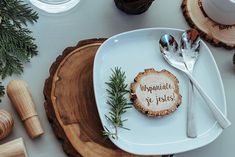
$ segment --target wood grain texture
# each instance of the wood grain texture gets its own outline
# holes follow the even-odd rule
[[[101,130],[103,130],[98,114],[95,102],[92,79],[93,67],[93,63],[96,51],[101,44],[106,40],[104,39],[92,39],[80,41],[75,47],[66,48],[61,56],[57,57],[56,61],[52,65],[50,69],[50,77],[45,82],[44,90],[45,102],[45,108],[47,116],[56,136],[61,142],[64,150],[67,155],[73,157],[78,157],[82,156],[87,157],[136,157],[136,155],[130,154],[119,149],[109,140],[105,140],[101,134]]]
[[[27,154],[25,146],[22,138],[19,138],[14,140],[1,145],[0,146],[0,157],[27,157]]]
[[[235,48],[235,25],[224,25],[217,23],[209,18],[204,11],[202,5],[201,0],[183,0],[182,3],[181,8],[184,16],[189,26],[198,30],[200,34],[200,36],[213,45],[217,47],[223,47],[227,49],[231,49]]]
[[[12,80],[7,86],[7,94],[13,106],[16,110],[24,124],[25,128],[26,128],[27,132],[31,138],[35,138],[43,134],[44,132],[41,126],[38,116],[33,99],[26,82],[22,80]]]
[[[0,109],[0,140],[8,136],[12,131],[14,125],[14,121],[12,115],[10,113],[3,109]]]

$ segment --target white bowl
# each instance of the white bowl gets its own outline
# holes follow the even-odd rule
[[[235,0],[202,0],[202,5],[204,10],[209,17],[216,22],[217,22],[221,24],[227,25],[231,25],[235,24]]]

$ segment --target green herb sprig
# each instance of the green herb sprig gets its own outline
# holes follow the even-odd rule
[[[114,132],[112,132],[105,126],[104,128],[103,135],[106,137],[110,136],[115,139],[119,138],[118,137],[118,128],[121,128],[129,130],[129,129],[123,126],[123,123],[128,119],[122,119],[122,116],[125,112],[126,114],[127,109],[132,108],[131,103],[128,103],[128,99],[124,96],[129,93],[129,90],[127,90],[127,84],[125,84],[125,78],[126,80],[125,72],[122,71],[121,68],[117,67],[115,67],[114,70],[112,68],[112,73],[110,77],[108,82],[106,82],[106,85],[109,87],[106,89],[108,97],[107,103],[110,107],[110,110],[108,115],[105,115],[106,119],[112,124],[112,127],[114,127]]]

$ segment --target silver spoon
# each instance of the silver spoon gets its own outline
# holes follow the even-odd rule
[[[181,71],[185,73],[192,82],[206,102],[208,106],[212,112],[215,118],[218,122],[222,128],[226,128],[231,125],[231,123],[220,110],[217,106],[213,101],[201,87],[199,84],[189,72],[182,58],[183,58],[182,54],[178,52],[178,45],[176,41],[173,36],[166,34],[162,36],[159,41],[160,50],[165,60],[172,66]]]
[[[180,46],[184,62],[190,74],[193,74],[193,69],[199,55],[200,41],[199,35],[198,31],[194,29],[191,29],[184,32],[181,37],[181,44]],[[192,81],[190,79],[189,90],[188,98],[187,113],[187,136],[191,138],[196,138],[197,136],[197,131],[196,126],[194,113],[193,98],[192,94],[194,90]]]

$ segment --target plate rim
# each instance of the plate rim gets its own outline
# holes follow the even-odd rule
[[[94,92],[96,103],[97,108],[99,113],[98,113],[101,120],[102,125],[104,128],[104,125],[100,114],[101,114],[99,106],[97,103],[97,94],[96,90],[97,86],[95,85],[96,83],[96,74],[95,76],[97,69],[97,59],[99,55],[102,51],[101,51],[106,44],[118,37],[123,36],[134,33],[138,33],[144,31],[162,31],[160,30],[168,31],[166,30],[173,31],[182,32],[186,30],[182,29],[165,27],[150,27],[152,28],[147,28],[137,29],[120,33],[112,36],[105,41],[98,49],[94,59],[93,72],[93,82]],[[218,128],[216,132],[216,133],[213,134],[213,137],[208,137],[209,139],[205,142],[194,148],[186,149],[181,149],[183,148],[173,151],[169,151],[167,152],[163,151],[156,154],[157,153],[145,152],[140,153],[138,152],[133,152],[129,150],[125,147],[117,144],[116,140],[110,137],[109,138],[116,146],[123,150],[132,154],[141,155],[151,155],[168,154],[172,154],[179,153],[196,149],[207,145],[214,141],[214,140],[218,138],[218,136],[222,133],[223,129],[222,128]],[[208,52],[211,59],[215,66],[216,73],[218,74],[218,78],[221,86],[223,96],[223,100],[224,113],[226,117],[227,115],[227,108],[226,97],[224,89],[224,87],[221,75],[213,55],[206,43],[201,39],[201,41],[205,47],[205,48]],[[218,124],[218,122],[216,121],[211,129],[217,126]],[[196,139],[188,139],[191,140],[196,140],[199,138],[194,138]]]

